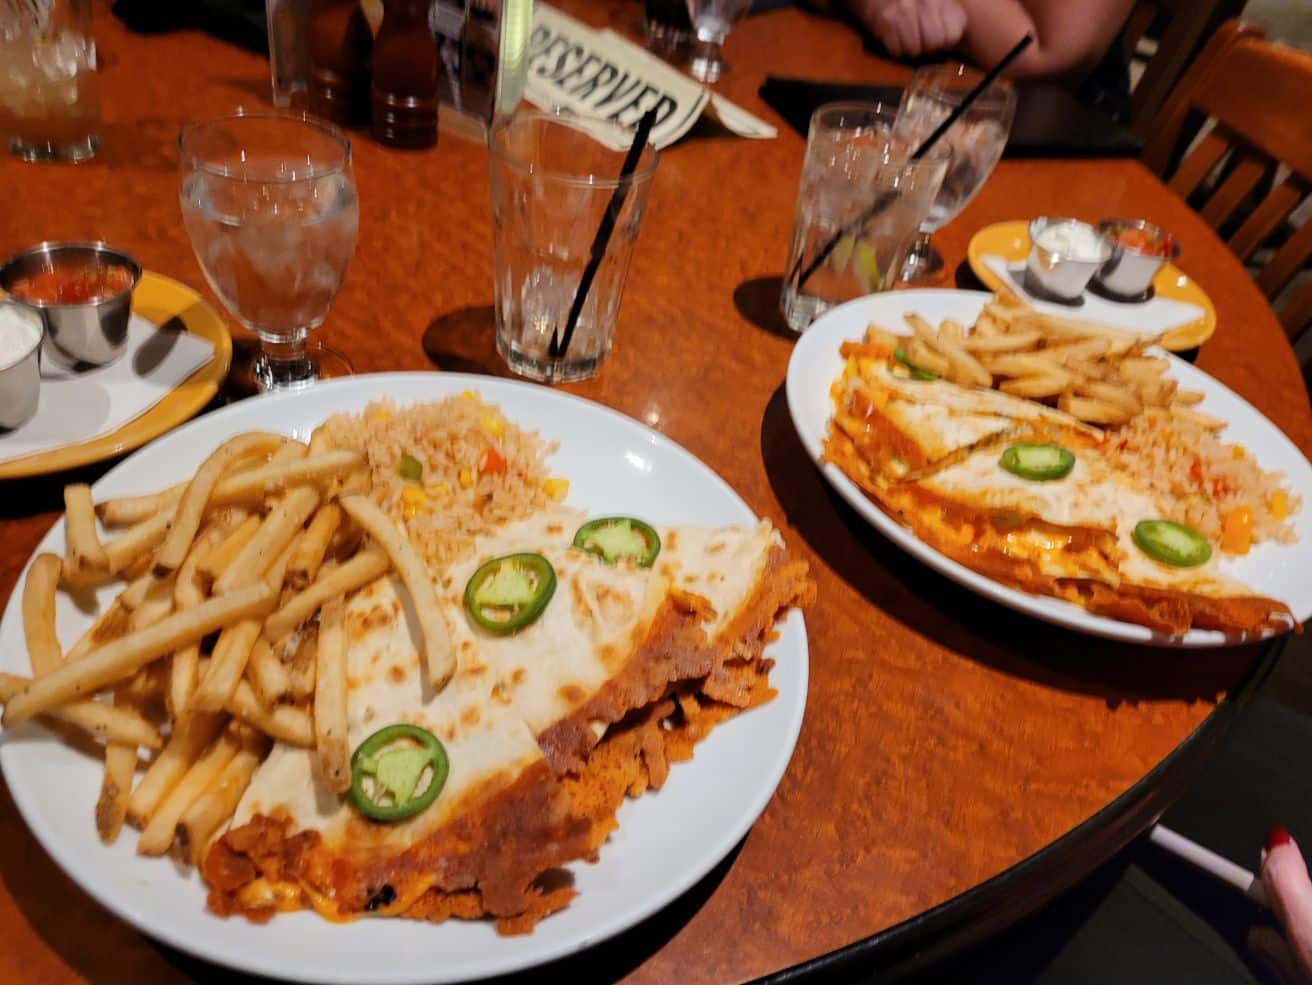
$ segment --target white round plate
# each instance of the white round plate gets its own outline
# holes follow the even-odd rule
[[[1219,647],[1235,642],[1218,631],[1192,629],[1180,637],[1170,637],[1141,626],[1097,615],[1070,603],[1013,589],[944,556],[882,510],[833,463],[819,463],[832,409],[830,386],[843,370],[839,347],[844,340],[859,340],[872,322],[893,333],[909,334],[903,315],[917,312],[934,324],[949,318],[971,326],[991,295],[981,292],[944,289],[901,291],[863,297],[831,309],[815,321],[796,344],[788,366],[786,390],[791,417],[805,447],[827,480],[870,524],[912,556],[955,581],[1002,605],[1077,631],[1121,641],[1167,647]],[[1285,602],[1301,622],[1312,618],[1312,550],[1307,549],[1312,533],[1312,465],[1280,430],[1243,399],[1210,376],[1177,357],[1171,355],[1168,373],[1184,388],[1206,394],[1199,410],[1230,422],[1222,438],[1247,447],[1265,470],[1283,472],[1291,489],[1304,503],[1294,521],[1299,541],[1293,545],[1261,544],[1244,557],[1223,559],[1222,570],[1266,596]]]
[[[450,920],[438,925],[402,920],[365,919],[349,924],[332,924],[309,912],[279,915],[267,926],[217,918],[206,909],[204,885],[195,872],[182,872],[169,858],[139,858],[131,829],[108,848],[98,841],[92,817],[101,777],[100,762],[81,754],[36,725],[2,736],[0,766],[24,820],[55,861],[94,898],[143,932],[202,958],[249,972],[297,981],[394,983],[463,981],[528,968],[589,947],[641,921],[684,893],[731,851],[765,807],[789,762],[803,717],[808,677],[808,649],[802,616],[793,610],[767,653],[777,661],[770,678],[778,697],[723,724],[699,745],[694,760],[674,765],[662,790],[625,803],[618,812],[620,826],[601,851],[599,863],[570,865],[579,895],[562,911],[545,919],[527,936],[499,937],[490,923]],[[473,390],[502,409],[510,419],[560,443],[550,470],[571,480],[567,502],[597,513],[630,512],[656,523],[720,526],[755,523],[756,516],[736,493],[706,465],[664,436],[610,409],[535,385],[450,373],[364,375],[320,384],[303,392],[251,399],[205,416],[149,444],[113,469],[95,487],[96,498],[151,491],[185,478],[220,441],[243,430],[272,428],[304,439],[326,417],[387,396],[402,404]],[[22,637],[19,593],[14,591],[0,625],[0,668],[29,674]],[[58,631],[67,647],[91,621],[60,593]],[[63,555],[63,524],[58,522],[37,549]]]

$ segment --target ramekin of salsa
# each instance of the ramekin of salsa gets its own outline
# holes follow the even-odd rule
[[[15,302],[40,313],[46,327],[45,357],[73,366],[85,365],[99,366],[115,360],[126,348],[132,293],[141,276],[141,268],[131,256],[99,242],[93,243],[44,243],[16,255],[0,266],[0,288]]]
[[[1108,219],[1099,223],[1098,229],[1105,234],[1113,246],[1112,255],[1099,270],[1097,281],[1105,292],[1127,300],[1143,300],[1148,297],[1154,277],[1165,263],[1178,257],[1180,252],[1179,244],[1170,233],[1144,220]]]
[[[50,267],[17,277],[6,285],[8,293],[18,300],[40,305],[96,303],[110,298],[132,288],[136,279],[131,269],[121,265],[90,260],[69,259],[54,262]]]

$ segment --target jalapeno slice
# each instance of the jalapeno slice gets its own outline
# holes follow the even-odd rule
[[[610,565],[624,558],[633,560],[640,567],[650,567],[661,551],[661,542],[656,530],[648,524],[636,518],[624,516],[614,516],[594,519],[581,526],[574,536],[573,546],[600,558]]]
[[[896,348],[893,354],[896,361],[907,368],[912,379],[920,381],[932,381],[940,379],[938,374],[924,368],[911,361],[904,349]]]
[[[1212,555],[1211,545],[1201,534],[1187,526],[1167,520],[1153,519],[1138,522],[1135,527],[1132,535],[1135,543],[1144,553],[1155,560],[1176,567],[1194,567],[1205,563]]]
[[[1006,448],[999,460],[999,465],[1005,470],[1024,479],[1034,481],[1049,481],[1064,478],[1072,471],[1076,460],[1074,454],[1061,445],[1053,443],[1018,443]]]
[[[370,820],[387,823],[403,820],[427,808],[441,792],[449,773],[449,762],[443,744],[433,733],[418,725],[399,723],[382,728],[363,741],[355,751],[351,759],[352,777],[348,798],[357,811]],[[428,779],[422,790],[417,789],[427,772]],[[366,778],[372,778],[372,784],[366,784]]]
[[[556,589],[556,574],[550,562],[538,553],[516,553],[493,558],[479,567],[467,583],[464,594],[464,604],[471,619],[484,630],[500,635],[513,633],[526,627],[536,620],[545,609]]]

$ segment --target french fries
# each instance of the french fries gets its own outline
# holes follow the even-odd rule
[[[1202,400],[1201,393],[1181,393],[1176,382],[1165,375],[1170,362],[1164,357],[1144,354],[1159,339],[1140,336],[1125,329],[1039,312],[1012,292],[999,289],[969,330],[948,319],[934,327],[920,314],[910,313],[904,317],[913,335],[896,335],[872,324],[867,330],[865,343],[872,351],[854,349],[848,354],[859,361],[898,349],[897,359],[920,371],[962,385],[996,389],[1017,397],[1045,402],[1093,426],[1114,426],[1125,423],[1148,408],[1166,408],[1182,412]]]
[[[195,866],[200,867],[206,849],[219,829],[233,815],[256,769],[267,753],[269,746],[268,738],[249,730],[241,739],[241,746],[214,781],[182,814],[176,826],[176,833],[179,849]]]
[[[329,789],[343,793],[351,784],[350,755],[347,739],[347,651],[344,624],[344,604],[342,599],[336,598],[325,604],[321,612],[317,652],[316,683],[314,697],[314,720],[317,754],[321,773]]]
[[[167,744],[132,791],[128,803],[128,820],[138,827],[144,827],[160,803],[228,722],[227,716],[196,714],[181,720]]]
[[[453,675],[456,667],[456,657],[448,629],[428,569],[416,548],[376,504],[364,495],[345,496],[341,501],[342,508],[386,552],[411,598],[420,626],[430,689],[439,693]]]
[[[217,641],[205,675],[191,697],[188,707],[193,710],[212,712],[222,710],[242,677],[253,647],[260,635],[262,624],[260,620],[252,618],[242,621],[223,629]]]
[[[93,502],[89,487],[75,484],[66,488],[66,555],[41,554],[33,560],[22,586],[23,629],[33,676],[0,674],[4,726],[13,727],[34,718],[80,731],[104,746],[103,775],[94,817],[98,837],[112,843],[127,823],[141,830],[138,852],[156,856],[175,850],[196,865],[230,820],[251,778],[275,741],[314,751],[326,787],[339,793],[349,787],[346,606],[349,595],[395,568],[418,615],[427,683],[439,690],[454,672],[455,657],[428,569],[402,532],[369,498],[373,479],[362,454],[334,447],[321,427],[307,444],[264,431],[238,435],[214,450],[190,479],[157,492]],[[56,633],[56,593],[117,581],[120,591],[65,655]],[[926,347],[926,358],[951,362]]]
[[[310,714],[303,709],[289,704],[279,704],[270,709],[262,705],[248,682],[243,679],[237,686],[227,705],[227,710],[234,716],[272,738],[292,745],[309,749],[315,746],[314,726]]]
[[[240,460],[253,454],[276,451],[286,440],[283,436],[262,432],[253,432],[230,439],[213,452],[198,469],[178,503],[166,537],[156,553],[154,562],[157,569],[172,570],[181,565],[202,522],[204,511],[215,488],[225,472]]]
[[[313,615],[324,604],[334,597],[342,596],[371,582],[386,573],[390,566],[388,556],[377,548],[368,547],[347,562],[332,569],[321,570],[319,578],[305,589],[288,600],[264,622],[264,635],[271,641],[277,641],[287,636]]]
[[[296,536],[319,504],[320,495],[317,490],[307,487],[297,487],[289,492],[268,515],[255,533],[214,582],[213,590],[216,595],[226,594],[260,581],[273,563]]]
[[[153,749],[160,748],[163,744],[158,730],[136,711],[91,700],[79,700],[62,704],[48,710],[46,717],[74,728],[97,740]],[[7,703],[32,686],[32,680],[14,674],[0,673],[0,700]]]
[[[161,855],[166,853],[173,843],[177,825],[183,815],[202,795],[240,750],[240,739],[236,729],[230,725],[188,769],[178,782],[165,796],[143,829],[137,845],[137,853],[145,855]]]
[[[64,492],[66,523],[67,552],[65,560],[70,580],[108,571],[109,559],[100,541],[96,526],[96,517],[90,487],[80,482],[65,487]]]
[[[16,725],[36,715],[128,677],[153,660],[202,638],[207,634],[239,620],[262,615],[272,609],[277,595],[262,583],[202,603],[192,609],[174,614],[146,629],[123,636],[74,662],[68,663],[37,679],[6,703],[2,722],[7,726]]]
[[[40,676],[57,668],[64,660],[55,627],[55,604],[62,563],[55,555],[42,553],[34,559],[23,585],[21,605],[23,629],[29,657],[34,675]]]
[[[285,577],[288,587],[300,591],[315,578],[342,519],[342,510],[337,503],[328,503],[319,509],[305,530],[289,563]]]

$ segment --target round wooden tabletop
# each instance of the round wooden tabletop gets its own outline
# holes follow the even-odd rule
[[[830,492],[793,432],[781,391],[791,347],[775,312],[804,145],[755,95],[764,75],[896,83],[906,70],[868,55],[849,28],[795,9],[749,17],[729,37],[726,95],[781,127],[773,141],[739,140],[704,124],[662,158],[636,250],[613,353],[594,381],[568,388],[652,425],[710,464],[811,563],[820,598],[808,615],[812,684],[800,743],[777,793],[739,850],[688,897],[616,946],[592,954],[592,976],[713,983],[773,973],[894,928],[1018,866],[1130,793],[1162,781],[1157,766],[1188,738],[1256,664],[1257,648],[1201,653],[1144,650],[1087,639],[1011,614],[931,573],[874,533]],[[134,253],[145,266],[207,292],[178,215],[175,142],[180,123],[268,99],[265,61],[195,32],[149,38],[128,34],[102,7],[97,29],[103,70],[105,146],[94,162],[74,168],[0,160],[0,183],[6,190],[0,254],[40,240],[103,238]],[[362,371],[433,368],[504,374],[493,348],[491,221],[484,148],[447,135],[431,153],[388,152],[361,135],[354,145],[361,209],[359,246],[323,335]],[[1264,299],[1233,257],[1192,211],[1133,160],[1004,161],[976,200],[936,240],[953,269],[964,260],[969,235],[986,224],[1046,212],[1083,217],[1142,216],[1173,230],[1184,247],[1180,266],[1211,295],[1220,323],[1197,362],[1256,405],[1306,452],[1312,451],[1312,414],[1295,359]],[[93,904],[40,850],[4,792],[0,805],[0,980],[184,981],[219,973],[155,945]],[[64,476],[0,485],[0,599],[8,596],[27,557],[56,517]],[[564,6],[584,20],[633,31],[641,8],[631,1]],[[1074,852],[1063,861],[1066,881],[1078,875]]]

